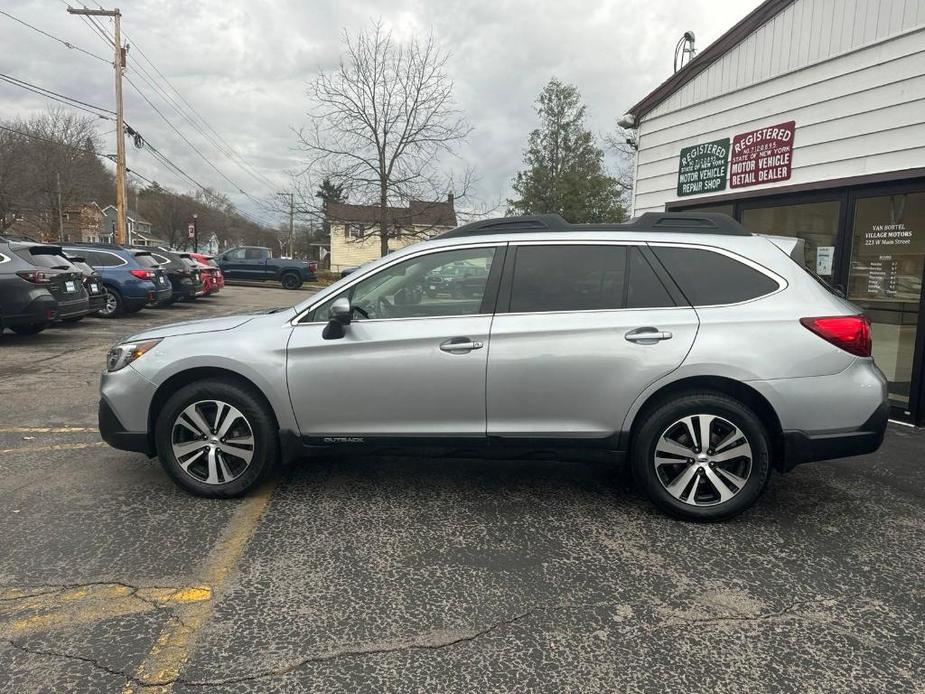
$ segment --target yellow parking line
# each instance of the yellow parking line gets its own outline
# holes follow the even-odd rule
[[[0,433],[69,433],[92,432],[97,432],[99,428],[93,427],[87,427],[65,426],[63,427],[0,427]]]
[[[100,441],[99,442],[64,444],[49,445],[45,446],[24,447],[4,449],[0,449],[0,454],[23,452],[42,452],[64,450],[73,450],[94,447],[100,447],[108,445],[104,442]]]
[[[147,694],[167,694],[188,659],[194,638],[200,629],[208,622],[215,600],[192,601],[178,608],[162,630],[146,658],[135,671],[135,683],[127,684],[122,694],[131,694],[142,689]],[[269,502],[277,482],[273,480],[244,500],[230,519],[221,537],[208,556],[199,577],[203,584],[211,587],[213,594],[222,594],[229,575],[239,561]]]
[[[120,583],[95,583],[78,586],[27,588],[9,588],[0,590],[0,636],[8,638],[55,629],[66,628],[131,614],[150,611],[156,608],[211,600],[211,589],[206,586],[166,587],[134,587]]]

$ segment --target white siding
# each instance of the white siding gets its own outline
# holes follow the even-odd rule
[[[634,213],[664,209],[665,203],[676,199],[678,157],[680,148],[795,119],[792,184],[925,166],[925,0],[797,0],[642,119],[637,134],[639,144]],[[716,195],[775,186],[771,184],[732,191],[727,188]]]

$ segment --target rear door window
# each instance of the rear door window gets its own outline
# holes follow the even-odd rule
[[[677,305],[639,248],[632,248],[629,253],[628,262],[628,276],[626,302],[626,308],[649,308],[672,307]]]
[[[514,265],[511,289],[510,312],[519,313],[619,309],[623,307],[627,247],[615,245],[538,245],[518,247]]]
[[[678,285],[681,291],[694,306],[702,306],[732,304],[757,298],[778,290],[781,286],[767,275],[729,256],[710,250],[680,247],[652,246],[652,250]]]
[[[267,249],[261,248],[247,248],[245,256],[246,259],[260,260],[265,259],[269,257],[269,253]]]
[[[79,250],[87,259],[90,265],[94,267],[112,267],[126,264],[124,260],[115,254],[101,251]]]

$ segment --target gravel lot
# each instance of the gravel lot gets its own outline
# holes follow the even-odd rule
[[[229,287],[217,297],[110,321],[90,318],[31,337],[3,334],[0,351],[0,691],[434,692],[637,691],[738,692],[925,692],[925,433],[893,424],[879,454],[846,461],[808,465],[773,479],[768,492],[748,515],[721,525],[684,524],[662,516],[606,466],[557,460],[512,461],[398,457],[319,458],[291,467],[258,494],[234,502],[194,499],[171,484],[155,461],[105,447],[95,430],[98,377],[107,348],[120,338],[157,324],[292,303],[307,293],[270,288]]]

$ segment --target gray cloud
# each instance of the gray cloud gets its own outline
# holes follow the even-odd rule
[[[151,71],[137,53],[139,47],[237,152],[282,190],[288,182],[286,172],[300,163],[292,128],[306,124],[305,86],[314,74],[337,63],[343,29],[354,33],[379,16],[400,36],[432,30],[451,52],[449,71],[456,84],[456,100],[475,129],[453,167],[473,166],[480,180],[474,196],[486,204],[506,198],[512,176],[520,166],[527,135],[535,125],[534,99],[551,75],[578,85],[587,104],[591,127],[605,133],[628,107],[669,76],[675,40],[687,29],[695,30],[700,50],[760,3],[756,0],[610,0],[565,2],[549,0],[393,0],[387,4],[370,0],[200,0],[136,0],[122,3],[124,29],[131,45],[128,74],[201,151],[237,184],[257,198],[269,198],[274,191],[254,179],[205,142],[139,78],[137,63]],[[112,69],[0,16],[0,37],[3,47],[2,71],[87,101],[107,105],[112,103]],[[126,117],[152,143],[199,181],[224,192],[241,208],[254,213],[256,207],[209,167],[127,86]],[[108,58],[107,45],[78,18],[67,15],[62,1],[4,0],[4,10],[66,40]],[[45,100],[0,83],[0,118],[23,116],[46,107]],[[129,149],[129,166],[162,183],[181,189],[190,187],[142,152]],[[109,124],[101,123],[101,132],[112,131]]]

